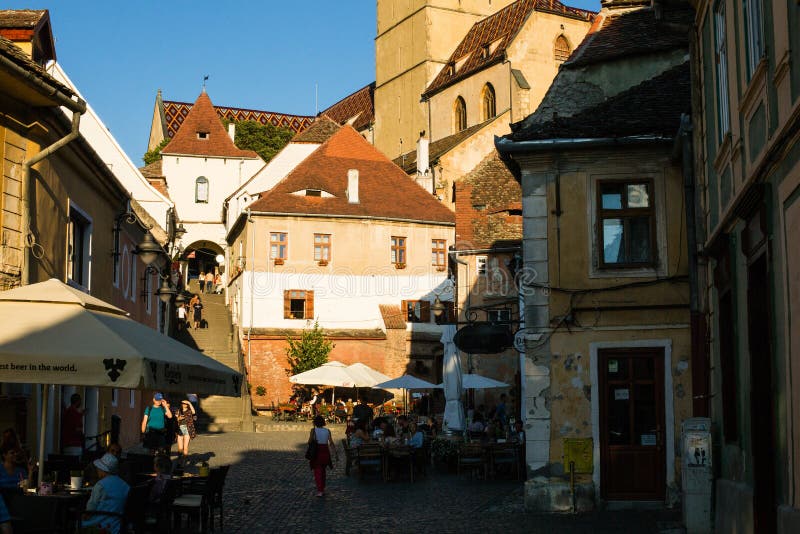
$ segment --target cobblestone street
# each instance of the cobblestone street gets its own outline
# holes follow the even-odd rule
[[[609,511],[577,516],[536,515],[525,512],[522,503],[522,484],[514,481],[491,481],[473,480],[467,475],[441,474],[434,472],[411,483],[406,479],[385,483],[374,477],[359,481],[355,473],[346,478],[341,461],[328,476],[328,489],[325,498],[315,498],[313,478],[303,454],[308,431],[297,427],[260,433],[228,433],[201,435],[192,442],[192,453],[196,460],[208,458],[211,466],[231,464],[225,488],[225,533],[293,532],[523,532],[534,533],[571,532],[626,533],[677,532],[679,514],[675,511]],[[343,435],[343,428],[333,426],[332,430],[338,445]]]

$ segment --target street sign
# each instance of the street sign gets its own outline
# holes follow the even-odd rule
[[[508,348],[513,346],[514,340],[510,332],[508,325],[498,324],[487,322],[476,322],[467,325],[458,330],[454,336],[453,341],[461,351],[472,354],[495,354],[500,353]]]

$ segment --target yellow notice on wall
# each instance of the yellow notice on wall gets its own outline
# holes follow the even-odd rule
[[[575,462],[575,473],[582,473],[589,474],[593,472],[593,442],[592,438],[564,438],[564,467],[565,471],[569,471],[570,462]]]

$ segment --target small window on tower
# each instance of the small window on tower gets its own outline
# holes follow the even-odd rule
[[[208,139],[209,135],[209,133],[207,132],[197,132],[197,135],[198,139],[204,140]]]

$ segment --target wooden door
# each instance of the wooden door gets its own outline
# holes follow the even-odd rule
[[[663,348],[602,350],[599,354],[599,370],[601,494],[602,498],[608,500],[663,500],[665,495],[665,478],[664,363]]]

